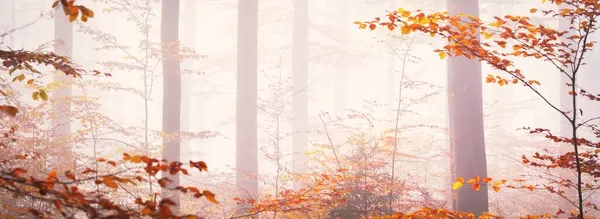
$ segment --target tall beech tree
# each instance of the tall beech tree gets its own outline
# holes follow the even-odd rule
[[[487,166],[483,122],[482,81],[481,65],[478,60],[459,57],[449,57],[448,62],[447,82],[450,141],[454,163],[454,174],[457,176],[487,176]],[[457,191],[455,206],[457,211],[472,212],[476,215],[481,215],[485,212],[488,212],[488,200],[487,189],[480,192],[466,189]],[[460,13],[469,14],[476,17],[479,15],[479,7],[478,0],[448,0],[447,5],[450,15],[456,15]],[[474,37],[479,37],[475,32]]]
[[[167,134],[176,134],[180,132],[181,116],[181,79],[179,49],[179,0],[168,0],[162,1],[161,28],[161,43],[163,78],[163,90],[162,123],[163,131]],[[164,147],[162,152],[164,159],[177,162],[180,161],[181,150],[179,137],[174,138],[170,137],[163,140]],[[175,188],[181,185],[179,175],[176,174],[172,176],[167,176],[170,182],[168,187],[162,188],[161,193],[162,197],[174,201],[176,205],[173,210],[177,213],[179,210],[179,193],[172,192],[169,188]]]
[[[64,152],[66,160],[62,160],[64,167],[70,169],[75,167],[74,159],[71,155],[71,149],[69,143],[69,136],[71,133],[71,119],[70,115],[71,109],[71,105],[69,100],[72,92],[70,76],[61,71],[57,71],[54,75],[54,82],[58,84],[58,88],[53,91],[53,95],[52,107],[54,115],[52,121],[54,141],[58,143]],[[56,55],[72,58],[73,52],[73,25],[70,21],[70,16],[63,13],[65,6],[59,5],[55,8],[54,25],[54,30],[55,46],[54,50]],[[55,162],[59,162],[58,158]]]
[[[257,76],[258,20],[258,0],[238,0],[238,34],[237,38],[238,42],[237,55],[237,85],[236,108],[236,182],[244,199],[253,198],[257,198],[258,192],[258,182],[257,178],[258,172],[257,124]],[[245,205],[241,208],[248,209],[249,205]]]

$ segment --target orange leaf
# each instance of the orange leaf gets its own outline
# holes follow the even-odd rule
[[[17,168],[13,170],[12,169],[11,175],[18,177],[22,175],[23,174],[27,173],[27,170],[26,170],[22,168]]]
[[[478,183],[474,183],[472,186],[475,191],[479,191],[480,189],[480,184],[477,182]]]
[[[216,204],[218,204],[220,203],[216,200],[215,195],[215,194],[207,190],[204,190],[202,193],[205,198],[209,201]]]
[[[142,209],[141,213],[144,215],[149,215],[153,212],[152,211],[150,208],[146,207],[143,209]]]

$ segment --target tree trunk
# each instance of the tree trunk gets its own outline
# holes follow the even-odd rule
[[[179,0],[164,0],[162,3],[161,26],[162,59],[163,77],[163,92],[162,127],[164,133],[170,135],[176,135],[177,137],[163,140],[163,158],[170,162],[180,162],[180,142],[179,138],[181,111],[181,80],[179,55],[178,35],[179,27],[178,23],[179,17]],[[179,192],[167,190],[163,188],[161,192],[163,198],[167,198],[175,202],[178,205],[173,207],[173,213],[179,213],[180,196]],[[174,188],[180,185],[179,174],[173,176],[167,175],[172,182],[167,187]]]
[[[571,84],[571,80],[565,75],[557,71],[559,75],[559,91],[560,109],[565,111],[572,112],[573,110],[573,103],[571,95],[568,94],[571,88],[566,85],[567,83]],[[562,115],[557,114],[559,122],[559,135],[568,138],[572,138],[573,132],[570,122]],[[561,197],[557,196],[557,207],[566,212],[576,209],[570,202]],[[558,143],[558,154],[565,154],[569,152],[573,152],[573,145],[566,143]],[[576,176],[571,171],[559,169],[557,172],[561,178],[575,181]],[[559,18],[559,31],[570,31],[571,22],[567,19],[563,19]],[[577,196],[576,189],[567,189],[562,186],[561,191],[566,189],[564,196],[575,202]],[[564,38],[560,39],[566,43],[573,43],[572,41]],[[563,6],[558,6],[560,10]],[[587,66],[583,66],[585,69]]]
[[[293,104],[293,116],[292,127],[293,137],[292,141],[293,153],[293,172],[298,174],[305,173],[307,160],[305,153],[308,143],[308,137],[307,133],[308,125],[308,98],[307,94],[308,76],[308,0],[294,0],[293,28],[292,45],[292,60],[293,82],[293,89],[295,93],[292,100]],[[299,189],[302,185],[295,181],[294,184],[294,189]]]
[[[258,28],[258,0],[238,0],[238,37],[237,76],[236,117],[236,184],[241,190],[242,198],[257,198],[258,194],[258,182],[256,178],[258,173],[257,128],[257,50]],[[249,207],[247,204],[243,208]]]
[[[450,119],[451,146],[454,150],[455,173],[457,177],[471,178],[476,176],[487,177],[486,162],[486,154],[484,138],[483,121],[482,84],[481,65],[478,60],[472,60],[462,57],[450,57],[448,61],[448,100]],[[479,191],[475,191],[469,187],[465,187],[457,191],[456,210],[468,212],[473,212],[476,216],[480,215],[484,212],[488,212],[488,190],[485,188]],[[460,12],[478,17],[478,0],[448,0],[446,4],[451,15],[456,15]]]
[[[334,69],[335,78],[334,85],[334,115],[342,118],[345,114],[344,112],[347,107],[346,90],[346,79],[348,76],[348,69],[344,63],[347,59],[348,54],[347,53],[348,28],[348,23],[352,21],[348,19],[349,8],[349,4],[347,0],[338,0],[338,2],[329,8],[338,8],[337,23],[337,28],[339,32],[339,50],[341,50],[341,54],[336,61]]]
[[[52,119],[53,133],[54,142],[58,143],[60,145],[62,153],[61,165],[60,169],[75,169],[75,159],[72,154],[68,138],[71,133],[71,120],[70,116],[71,112],[71,106],[69,102],[72,93],[71,88],[72,81],[70,76],[65,75],[63,71],[58,71],[54,76],[53,80],[59,84],[60,84],[60,88],[53,91],[52,109],[55,115]],[[55,11],[54,28],[56,45],[54,51],[57,55],[72,58],[73,48],[73,26],[66,16],[60,4]]]
[[[195,50],[196,40],[195,42],[196,34],[196,0],[186,0],[183,5],[182,9],[184,13],[183,25],[184,27],[182,32],[183,44],[188,47],[190,47]],[[181,131],[190,131],[191,127],[190,128],[191,94],[191,82],[192,76],[189,74],[185,73],[181,75],[182,96],[181,105]],[[182,154],[189,154],[191,150],[190,146],[192,141],[188,140],[182,140],[181,142]],[[182,69],[187,70],[194,70],[194,60],[189,58],[182,62]],[[190,157],[186,155],[186,159],[190,160]]]

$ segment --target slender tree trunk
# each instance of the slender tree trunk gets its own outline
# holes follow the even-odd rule
[[[573,110],[572,103],[573,105],[572,96],[568,94],[572,89],[565,84],[571,84],[571,80],[565,75],[557,71],[559,75],[559,97],[561,110],[572,112]],[[559,131],[560,135],[568,138],[572,137],[573,131],[570,123],[563,115],[559,115]],[[569,201],[557,196],[557,207],[566,212],[576,209]],[[573,145],[566,143],[558,143],[558,154],[565,154],[573,151]],[[559,170],[557,172],[562,179],[574,180],[575,176],[570,170]],[[571,25],[569,20],[559,18],[559,25],[558,29],[561,31],[571,31],[569,29]],[[564,196],[575,202],[577,196],[576,190],[563,188],[562,186],[561,190],[566,190]],[[572,41],[564,38],[560,39],[566,43],[573,43]],[[560,10],[563,6],[558,6]]]
[[[308,76],[308,0],[294,0],[293,28],[292,45],[292,60],[293,82],[293,89],[296,93],[293,97],[293,119],[292,124],[293,140],[293,172],[299,174],[306,172],[307,159],[305,154],[308,143],[308,137],[307,133],[308,125],[308,98],[307,94]],[[295,181],[294,184],[294,189],[298,189],[303,185]]]
[[[53,96],[52,109],[55,115],[52,119],[53,133],[54,141],[59,143],[64,154],[61,156],[63,164],[62,168],[69,169],[73,169],[75,166],[75,159],[72,154],[68,138],[71,133],[71,120],[70,116],[71,112],[70,98],[72,93],[71,86],[72,82],[70,77],[59,71],[54,76],[54,81],[61,85],[59,89],[54,90],[52,93]],[[60,4],[55,11],[54,25],[56,46],[54,50],[57,55],[64,56],[72,58],[73,48],[73,26],[66,16]]]
[[[451,146],[454,150],[455,173],[457,177],[471,178],[476,176],[487,177],[486,158],[483,124],[482,81],[481,65],[479,61],[467,59],[463,57],[451,57],[448,61],[448,96],[450,119]],[[475,191],[468,186],[457,191],[456,209],[459,211],[472,212],[477,216],[484,212],[488,212],[488,189],[482,189],[479,191]],[[479,17],[478,0],[447,0],[447,6],[450,14],[455,15],[460,12]]]
[[[183,26],[183,45],[195,49],[196,41],[196,5],[197,0],[185,0],[182,9],[184,13]],[[190,131],[191,127],[190,128],[191,94],[191,82],[192,76],[184,72],[181,76],[182,93],[181,108],[181,131]],[[182,64],[182,69],[187,70],[194,70],[194,59],[185,59]],[[189,154],[190,150],[191,141],[189,140],[181,140],[182,154]],[[186,160],[191,157],[186,156]]]
[[[333,9],[337,8],[338,12],[337,21],[337,25],[339,33],[339,49],[341,50],[341,54],[338,58],[337,63],[334,68],[335,79],[334,84],[334,115],[339,117],[343,117],[345,113],[344,112],[347,107],[346,88],[346,78],[349,77],[348,73],[348,69],[345,64],[348,55],[347,52],[348,30],[348,23],[352,21],[348,19],[349,7],[349,2],[346,0],[338,0],[336,4],[328,8]]]
[[[163,140],[164,147],[163,150],[163,158],[170,162],[180,162],[180,142],[179,138],[181,113],[181,79],[179,55],[178,35],[179,27],[178,23],[179,19],[179,0],[162,0],[161,28],[162,59],[163,77],[163,91],[162,128],[165,133],[171,135],[177,135],[177,137]],[[162,188],[161,193],[163,198],[167,198],[178,204],[173,209],[173,213],[179,213],[180,195],[178,192],[169,190]],[[167,187],[174,188],[180,185],[180,181],[179,174],[172,176],[166,176],[172,181]]]
[[[238,0],[238,45],[237,68],[236,127],[236,184],[242,190],[241,198],[257,198],[258,194],[258,182],[256,178],[258,171],[257,129],[257,50],[258,28],[258,0]],[[247,205],[241,207],[245,208],[250,207]]]
[[[396,97],[397,90],[396,89],[396,60],[397,56],[393,51],[395,48],[393,43],[394,39],[390,40],[390,46],[389,50],[390,50],[387,62],[387,110],[385,116],[391,119],[395,119],[397,102]]]

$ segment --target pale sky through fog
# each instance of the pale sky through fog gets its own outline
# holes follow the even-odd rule
[[[234,164],[234,124],[236,36],[236,0],[197,2],[197,38],[195,46],[198,54],[208,56],[195,62],[196,70],[204,72],[211,77],[193,77],[192,82],[210,83],[219,94],[209,97],[203,108],[204,127],[220,132],[227,137],[209,140],[205,150],[207,160],[213,168]],[[343,47],[348,53],[346,80],[346,96],[348,108],[360,109],[365,101],[376,101],[382,104],[386,102],[386,75],[388,46],[378,41],[388,39],[388,31],[360,31],[352,22],[356,20],[366,20],[390,10],[386,4],[372,4],[358,1],[350,9],[347,25],[350,41]],[[337,25],[336,20],[325,18],[324,14],[337,12],[327,7],[326,1],[320,1],[310,5],[309,17],[313,28],[309,30],[309,80],[310,116],[315,117],[322,111],[332,111],[334,77],[331,71],[337,68],[329,63],[332,57],[340,56],[322,43],[336,43],[327,37],[327,28],[333,28]],[[283,1],[261,1],[259,18],[259,83],[262,88],[269,82],[263,77],[267,74],[278,74],[277,66],[281,56],[281,71],[286,77],[290,77],[291,3]],[[430,44],[412,45],[410,54],[421,59],[416,63],[407,63],[405,70],[408,76],[444,87],[445,83],[445,62],[431,51],[440,46],[425,35],[419,34],[415,39]],[[137,46],[140,35],[133,26],[125,21],[123,15],[115,12],[109,13],[99,4],[89,1],[83,1],[96,10],[96,18],[89,21],[86,25],[114,34],[119,42],[133,47]],[[142,102],[131,95],[110,93],[102,94],[104,111],[125,124],[138,125],[143,121]],[[95,68],[94,60],[106,60],[126,56],[117,52],[94,51],[94,43],[89,36],[74,32],[74,59],[87,68]],[[52,19],[43,18],[30,27],[16,32],[15,48],[32,49],[43,43],[50,42],[53,36]],[[415,111],[419,111],[420,116],[405,119],[414,122],[444,125],[444,95],[438,95],[429,103],[416,106]],[[40,13],[48,14],[47,1],[23,0],[16,3],[16,26],[35,20]],[[508,106],[534,98],[530,93],[514,95],[521,87],[502,88],[491,85],[484,85],[484,100],[491,104],[495,92]],[[515,127],[534,122],[546,127],[555,125],[542,110],[537,108],[535,115],[511,116],[505,122]],[[553,73],[543,73],[541,61],[527,60],[522,70],[530,74],[546,75],[538,78],[543,84],[557,84]],[[114,72],[111,80],[118,81],[127,86],[140,88],[139,73]],[[156,85],[150,109],[150,118],[159,118],[161,109],[161,87]],[[151,40],[159,41],[160,17],[154,17],[152,25]],[[198,126],[193,121],[200,118],[194,113],[198,101],[192,100],[191,119],[192,130],[197,130]],[[10,24],[11,8],[5,8],[2,17],[4,27]],[[150,119],[150,127],[158,130],[161,126],[160,119]],[[520,14],[530,7],[520,6],[508,9]],[[541,91],[548,93],[554,92],[550,86],[542,86]],[[404,52],[404,42],[399,42],[398,54]],[[398,59],[396,69],[398,76],[402,68],[400,59]],[[483,65],[484,76],[492,70]],[[267,91],[263,88],[258,94],[266,97]],[[160,72],[158,72],[155,84],[160,85]],[[530,104],[537,105],[540,100],[535,98]],[[192,86],[192,92],[199,92],[198,87]],[[159,14],[160,7],[155,7],[154,12]],[[181,28],[179,34],[186,34],[185,29]],[[182,1],[182,7],[186,7],[187,1]],[[482,10],[489,6],[482,4]],[[417,8],[409,5],[406,9]],[[524,62],[516,59],[517,64]]]
[[[447,126],[446,84],[447,74],[446,59],[442,59],[432,51],[443,46],[446,41],[423,34],[401,36],[400,31],[391,32],[384,28],[361,30],[352,22],[369,20],[401,7],[407,10],[423,9],[428,12],[445,9],[445,0],[401,1],[350,0],[346,22],[337,19],[341,9],[331,0],[310,0],[309,5],[309,44],[308,87],[309,129],[322,129],[319,113],[334,111],[334,87],[340,83],[334,74],[340,69],[346,69],[343,75],[345,105],[348,109],[363,110],[367,101],[382,104],[374,109],[374,116],[382,120],[396,119],[394,114],[401,74],[405,74],[405,79],[430,83],[422,88],[412,90],[408,85],[402,95],[407,103],[429,93],[438,93],[425,101],[412,105],[410,110],[415,113],[399,118],[403,125]],[[184,20],[186,7],[196,7],[196,38],[194,47],[198,55],[206,56],[194,62],[194,70],[204,74],[189,76],[190,92],[183,93],[183,98],[191,97],[189,124],[192,132],[208,130],[222,134],[212,139],[192,140],[182,156],[188,159],[201,159],[207,162],[211,171],[233,173],[236,149],[235,140],[237,28],[237,0],[181,0],[180,21],[180,39],[188,33],[185,27],[190,21]],[[291,86],[292,0],[259,0],[258,57],[258,95],[261,100],[274,99],[270,85],[279,75],[286,81],[284,86]],[[485,127],[498,126],[516,139],[532,139],[529,133],[515,129],[526,126],[559,129],[558,115],[523,85],[502,87],[485,83],[483,87]],[[13,34],[14,41],[7,38],[4,43],[18,49],[32,50],[54,39],[53,21],[50,15],[50,0],[0,0],[0,31],[32,22],[42,13],[46,16],[30,26]],[[133,23],[127,21],[125,12],[111,12],[102,1],[77,0],[95,11],[95,17],[82,25],[115,35],[118,42],[129,47],[133,55],[143,55],[139,47],[143,37]],[[101,96],[102,111],[121,125],[142,127],[144,120],[144,107],[142,98],[122,91],[107,91],[88,94]],[[85,69],[105,70],[96,62],[120,60],[128,55],[120,50],[95,51],[100,44],[87,34],[79,32],[79,23],[74,26],[74,44],[73,59]],[[538,90],[557,104],[559,79],[557,71],[541,60],[522,59],[513,61],[529,79],[539,80],[541,85]],[[149,128],[155,130],[162,129],[162,84],[161,61],[155,61],[149,65],[155,69],[152,95],[149,105]],[[498,2],[512,2],[512,0],[480,0],[480,17],[486,22],[492,21],[490,15],[499,16],[503,14],[527,14],[530,8],[539,6],[538,2],[499,6],[493,5]],[[431,139],[437,147],[448,149],[445,132],[428,130],[408,133],[416,139],[398,150],[403,153],[430,153],[422,143]],[[122,86],[140,89],[144,87],[140,72],[113,70],[111,78],[102,78],[101,81],[119,82]],[[513,151],[524,145],[513,145],[510,152],[497,139],[489,138],[486,142],[488,156],[517,158]],[[154,3],[150,40],[160,44],[160,3]],[[270,148],[269,135],[259,126],[258,148]],[[282,133],[291,133],[291,126],[286,122],[291,116],[291,105],[287,104],[281,127]],[[415,169],[406,170],[406,174],[426,178],[422,165],[408,163],[402,165],[415,165]],[[275,169],[274,165],[259,159],[259,173],[270,174]],[[273,125],[266,114],[258,109],[258,126]],[[284,152],[289,153],[291,149],[291,136],[281,140]],[[499,74],[483,63],[482,82],[488,74]],[[316,134],[308,136],[312,143],[323,143],[324,138]],[[338,40],[344,27],[349,37],[345,43]],[[375,132],[392,128],[391,123],[381,123]],[[333,133],[335,139],[341,142],[347,133]],[[391,62],[396,73],[392,79],[388,78]],[[444,160],[433,165],[437,168],[448,168]],[[544,23],[556,27],[559,21],[549,20]],[[291,155],[283,159],[287,166],[291,166]],[[403,59],[408,44],[410,59]],[[400,56],[390,60],[390,51]],[[486,131],[486,137],[495,136],[495,132]],[[81,93],[80,89],[74,87],[74,94]],[[11,2],[17,2],[13,10]],[[445,183],[441,178],[437,185]],[[394,100],[388,104],[390,95]],[[45,50],[52,51],[52,45]]]

